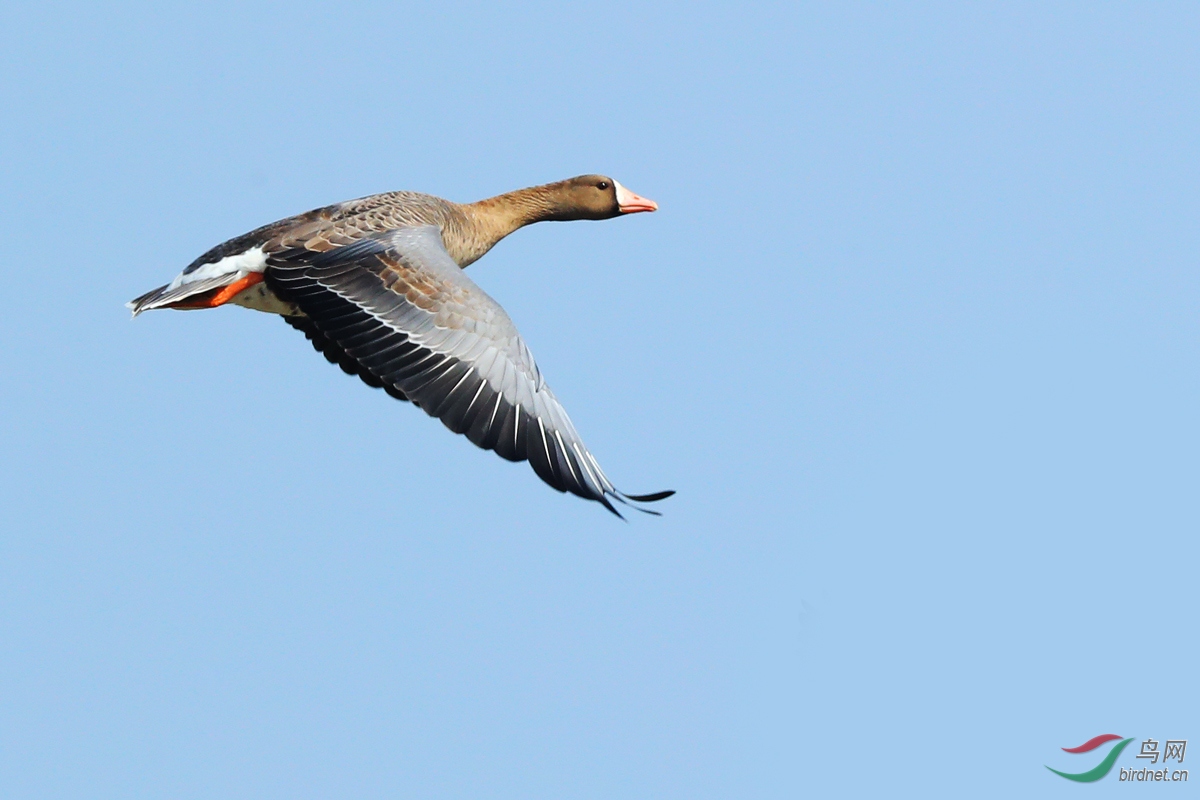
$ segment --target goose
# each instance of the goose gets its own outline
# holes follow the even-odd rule
[[[587,175],[523,189],[463,205],[425,194],[403,191],[378,194],[327,206],[274,222],[215,246],[191,263],[174,280],[127,303],[134,317],[154,309],[197,310],[230,304],[279,315],[331,363],[399,400],[410,402],[478,446],[511,461],[528,461],[538,476],[552,488],[598,502],[621,518],[610,499],[655,515],[639,505],[668,498],[674,491],[635,495],[619,492],[587,449],[506,312],[462,271],[508,235],[527,225],[543,221],[600,220],[657,209],[657,205],[604,175]]]

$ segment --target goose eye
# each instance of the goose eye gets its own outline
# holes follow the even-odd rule
[[[597,184],[597,188],[601,190],[607,190],[610,186],[608,182],[602,181]]]

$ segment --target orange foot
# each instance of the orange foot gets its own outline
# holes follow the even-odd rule
[[[225,304],[231,300],[238,294],[248,288],[263,281],[264,277],[262,273],[252,272],[224,287],[199,294],[168,306],[169,308],[182,309],[195,309],[214,308]]]

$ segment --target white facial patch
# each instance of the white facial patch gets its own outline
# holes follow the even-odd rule
[[[625,188],[624,186],[614,179],[613,181],[616,191],[616,196],[618,207],[623,207],[633,202],[637,196]]]

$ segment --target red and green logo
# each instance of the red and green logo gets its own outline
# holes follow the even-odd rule
[[[1070,773],[1057,770],[1047,766],[1049,770],[1062,777],[1077,782],[1091,782],[1098,781],[1109,773],[1123,749],[1131,742],[1132,738],[1123,738],[1114,734],[1104,734],[1095,737],[1076,747],[1070,748],[1061,748],[1066,752],[1074,754],[1089,753],[1112,741],[1120,740],[1094,768],[1081,773]]]

